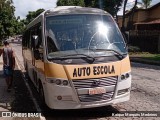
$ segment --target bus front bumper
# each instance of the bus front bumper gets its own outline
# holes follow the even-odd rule
[[[115,98],[112,100],[108,101],[94,102],[96,103],[91,102],[93,103],[83,103],[85,104],[76,102],[72,101],[74,102],[68,101],[54,101],[54,104],[50,103],[52,104],[49,104],[49,108],[54,109],[75,109],[90,108],[99,107],[111,105],[116,104],[122,102],[128,101],[130,98],[130,92],[129,92],[125,94],[120,96],[121,97]]]
[[[130,98],[130,93],[131,81],[131,77],[130,79],[124,80],[119,82],[119,83],[114,91],[114,93],[113,97],[109,100],[105,100],[90,102],[81,102],[77,96],[76,92],[70,87],[64,86],[53,86],[53,84],[47,83],[44,85],[46,86],[44,92],[46,92],[45,100],[48,107],[52,109],[76,109],[89,108],[105,106],[115,104],[122,102],[128,101]],[[54,92],[51,92],[52,91]]]

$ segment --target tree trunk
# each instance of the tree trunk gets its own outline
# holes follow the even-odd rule
[[[129,17],[128,25],[127,26],[128,30],[131,30],[133,27],[133,22],[134,14],[136,9],[137,3],[138,0],[135,0],[135,2],[134,6],[131,11],[131,13]]]
[[[124,2],[123,13],[122,26],[121,30],[124,34],[125,32],[125,24],[124,26],[125,22],[125,15],[126,5],[128,1],[129,0],[125,0]]]

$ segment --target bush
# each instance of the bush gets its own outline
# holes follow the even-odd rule
[[[137,46],[129,46],[128,48],[128,52],[140,52],[141,51],[139,47]]]

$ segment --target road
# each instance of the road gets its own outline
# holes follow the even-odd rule
[[[21,96],[23,100],[19,109],[19,107],[17,108],[21,111],[25,108],[24,112],[25,111],[29,110],[28,111],[37,109],[35,106],[35,101],[39,108],[38,109],[39,110],[41,110],[45,118],[49,120],[55,119],[62,120],[67,120],[65,119],[72,120],[123,120],[159,120],[160,118],[152,117],[114,117],[110,116],[109,111],[116,111],[114,112],[123,111],[160,111],[160,66],[147,65],[143,64],[135,63],[131,63],[132,69],[132,81],[131,96],[130,101],[110,106],[103,107],[91,109],[79,110],[59,111],[44,109],[39,106],[38,97],[38,95],[34,88],[30,82],[26,82],[29,84],[29,88],[31,89],[32,95],[30,95],[30,92],[26,92],[26,90],[22,90],[25,92],[25,96],[22,92],[21,94],[23,94]],[[19,66],[23,67],[23,62],[21,48],[21,44],[18,42],[14,42],[16,43],[12,43],[13,48],[17,57],[19,64]],[[20,71],[17,71],[16,76],[20,75]],[[22,87],[22,85],[20,89],[18,90],[23,89],[28,87]],[[25,82],[21,83],[21,84],[25,85]],[[23,79],[19,77],[17,80],[18,82],[18,79]],[[27,106],[32,106],[33,107],[29,107]]]

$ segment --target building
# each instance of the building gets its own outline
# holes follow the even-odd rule
[[[126,13],[125,24],[126,25],[124,25],[129,34],[129,41],[132,46],[137,46],[142,50],[140,51],[151,52],[159,52],[160,54],[160,2],[155,5],[147,9],[145,9],[139,8],[135,10],[134,14],[130,11]],[[122,16],[119,16],[118,23],[118,24],[121,29],[122,25]]]
[[[155,29],[159,29],[160,31],[160,12],[159,14],[160,10],[160,2],[155,5],[147,9],[145,9],[139,8],[135,10],[133,17],[133,19],[130,19],[132,17],[132,15],[131,11],[130,11],[126,13],[125,24],[125,28],[127,28],[129,23],[132,22],[132,23],[134,27],[130,28],[133,29],[138,29],[140,26],[140,30],[142,26],[143,27],[149,24],[151,24],[151,26],[155,24],[156,28],[155,26]],[[124,17],[120,16],[118,18],[118,24],[121,29],[122,26],[122,18]],[[147,26],[145,29],[149,29]],[[158,28],[157,26],[158,23]],[[130,20],[129,22],[129,18]]]

